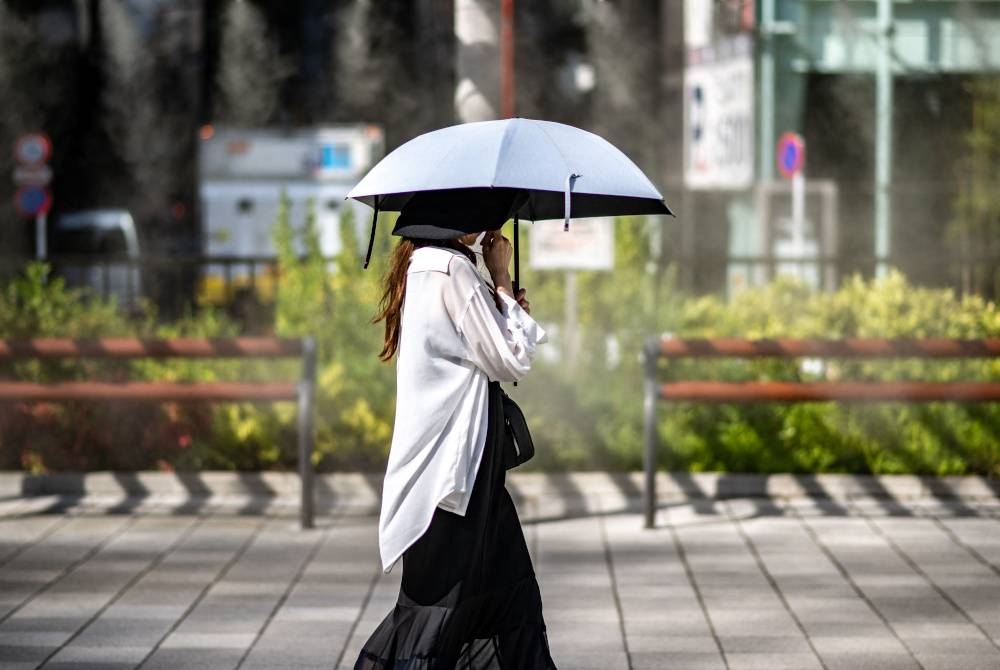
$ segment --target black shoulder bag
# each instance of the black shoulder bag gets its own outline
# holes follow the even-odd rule
[[[534,454],[534,447],[526,421],[520,407],[500,388],[505,427],[504,446],[504,467],[509,470],[522,464],[532,458]]]

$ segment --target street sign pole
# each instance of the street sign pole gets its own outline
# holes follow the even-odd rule
[[[792,232],[793,246],[800,259],[805,250],[805,218],[804,214],[805,204],[805,179],[803,173],[800,169],[792,178]],[[800,264],[796,266],[798,270],[797,275],[802,276],[804,267]]]
[[[45,260],[47,256],[47,216],[52,204],[52,194],[48,187],[52,179],[52,171],[48,164],[52,151],[52,142],[44,133],[34,132],[20,136],[15,143],[14,153],[16,165],[13,176],[19,187],[15,195],[15,206],[25,218],[33,217],[35,221],[35,255],[37,260]]]
[[[564,336],[566,356],[566,369],[574,370],[578,353],[577,341],[578,321],[577,278],[575,269],[567,269],[565,277]]]
[[[37,260],[44,261],[47,257],[47,213],[40,213],[35,216],[36,238],[36,256]]]
[[[806,268],[804,261],[806,250],[805,209],[805,179],[804,175],[805,155],[805,141],[798,133],[786,132],[780,138],[777,147],[777,167],[783,177],[790,180],[792,189],[791,218],[791,255],[795,262],[795,276],[802,278],[806,277]]]

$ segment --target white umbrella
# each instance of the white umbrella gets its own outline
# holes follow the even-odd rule
[[[347,195],[374,208],[371,238],[365,264],[367,268],[378,211],[403,211],[395,232],[399,232],[409,207],[420,208],[423,216],[414,220],[426,234],[430,219],[441,229],[443,237],[489,229],[500,216],[500,224],[509,218],[535,220],[563,218],[568,231],[570,217],[609,216],[635,214],[673,214],[654,185],[626,155],[604,139],[592,133],[560,123],[518,118],[461,124],[422,134],[387,154]],[[494,211],[474,210],[483,216],[470,218],[469,201],[482,194],[483,207]],[[441,207],[454,197],[455,202],[464,201],[466,207]]]

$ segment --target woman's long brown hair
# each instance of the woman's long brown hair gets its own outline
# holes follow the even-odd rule
[[[385,331],[383,347],[379,355],[380,360],[387,362],[397,353],[399,344],[403,301],[405,294],[408,266],[413,253],[416,249],[426,246],[438,246],[460,251],[475,264],[475,255],[468,247],[456,240],[432,240],[412,238],[403,238],[392,252],[387,270],[382,280],[383,290],[379,305],[379,311],[372,320],[372,324],[385,321]]]

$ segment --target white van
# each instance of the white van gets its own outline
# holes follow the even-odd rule
[[[358,238],[366,241],[371,209],[355,201],[345,199],[348,192],[382,155],[385,146],[381,128],[368,124],[348,124],[286,130],[203,126],[199,148],[200,198],[204,255],[228,258],[232,263],[227,271],[221,263],[203,266],[198,302],[217,304],[227,303],[235,292],[248,291],[265,303],[272,301],[275,277],[263,268],[250,269],[254,259],[274,258],[273,232],[282,196],[289,201],[289,220],[294,228],[301,228],[311,206],[313,210],[323,256],[335,256],[341,249],[339,226],[342,213],[352,209]]]
[[[129,211],[118,209],[97,209],[67,213],[57,218],[50,233],[50,252],[55,263],[55,272],[64,278],[68,287],[88,288],[96,295],[106,299],[113,297],[121,308],[131,311],[137,308],[141,297],[140,246],[134,221]]]

